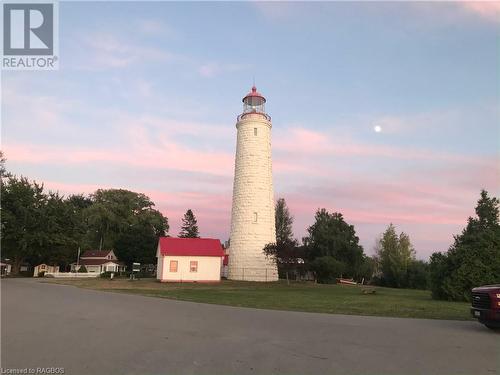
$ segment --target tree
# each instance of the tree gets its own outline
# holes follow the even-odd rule
[[[72,202],[78,213],[80,209],[87,226],[87,232],[81,243],[87,246],[102,249],[114,249],[117,257],[129,265],[134,262],[149,263],[154,262],[157,241],[159,236],[166,235],[169,228],[168,219],[154,208],[154,203],[144,194],[121,189],[112,189],[104,190],[100,189],[90,196],[90,202],[83,196],[72,196]]]
[[[47,197],[43,191],[43,185],[36,182],[31,182],[25,177],[18,178],[15,176],[10,176],[6,181],[1,183],[2,209],[2,214],[1,218],[2,226],[2,256],[13,261],[12,274],[18,274],[21,264],[25,262],[29,257],[42,256],[43,251],[46,247],[47,235],[40,224],[42,221],[42,211],[47,202]]]
[[[361,280],[367,283],[371,281],[373,277],[375,269],[375,262],[374,258],[364,255],[363,254],[363,259],[360,265],[357,269],[354,276],[357,280]]]
[[[284,244],[291,241],[294,241],[293,236],[293,231],[292,227],[293,223],[293,218],[290,214],[289,210],[287,206],[284,198],[279,198],[276,203],[275,210],[275,216],[276,238],[277,244],[282,243]]]
[[[267,244],[264,248],[264,252],[267,257],[271,258],[273,262],[277,264],[279,273],[284,273],[288,284],[289,284],[289,275],[293,270],[297,268],[299,261],[302,255],[301,250],[296,240],[285,239],[284,241],[278,241],[274,243]]]
[[[413,289],[428,289],[429,283],[429,265],[427,262],[420,260],[414,260],[408,265],[407,276],[407,287]]]
[[[390,224],[379,240],[377,247],[377,257],[380,264],[379,270],[381,271],[381,281],[382,285],[393,287],[406,287],[408,283],[408,269],[410,265],[415,259],[415,251],[407,234],[402,231],[398,237],[394,225]]]
[[[146,228],[156,237],[163,235],[169,230],[168,219],[161,214],[158,210],[154,209],[154,203],[144,194],[121,189],[110,189],[106,190],[100,189],[91,195],[92,204],[85,208],[83,214],[88,226],[87,236],[85,240],[90,246],[101,249],[115,249],[119,258],[120,249],[115,247],[116,241],[135,226]],[[79,199],[74,199],[80,201],[81,204],[87,204]]]
[[[322,256],[313,260],[310,265],[316,277],[316,280],[321,283],[335,283],[337,278],[341,276],[345,271],[346,267],[344,263],[337,260],[331,256]]]
[[[470,300],[472,288],[479,285],[492,284],[500,280],[500,234],[499,211],[499,200],[495,197],[490,197],[486,191],[482,190],[475,210],[476,217],[469,217],[467,225],[459,236],[455,236],[454,243],[445,254],[435,253],[431,256],[430,269],[430,279],[433,298],[453,300]]]
[[[182,222],[181,230],[179,234],[180,239],[181,238],[199,238],[199,232],[197,224],[197,221],[195,216],[191,209],[188,209],[184,215]]]
[[[10,175],[11,174],[7,172],[5,165],[6,159],[4,155],[3,151],[0,150],[0,178],[9,177]]]
[[[316,211],[315,219],[315,223],[308,228],[309,235],[303,239],[304,244],[306,247],[309,260],[313,260],[319,257],[330,256],[341,262],[345,265],[345,275],[349,277],[358,277],[358,270],[363,262],[363,249],[355,232],[354,226],[350,225],[344,221],[342,214],[338,213],[330,213],[324,209]]]

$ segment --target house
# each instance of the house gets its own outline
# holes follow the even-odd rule
[[[219,282],[221,277],[221,270],[224,252],[219,239],[201,238],[182,238],[160,237],[157,250],[157,279],[163,282]]]
[[[0,275],[3,276],[7,276],[11,273],[12,265],[6,260],[0,262]]]
[[[90,250],[84,252],[80,257],[78,264],[74,262],[71,266],[71,272],[77,272],[81,266],[85,266],[87,272],[92,273],[117,272],[124,272],[126,267],[124,263],[119,261],[115,255],[113,250]]]
[[[34,267],[34,270],[33,277],[38,277],[41,272],[48,273],[55,273],[59,272],[59,266],[53,265],[48,265],[44,263],[43,263]]]

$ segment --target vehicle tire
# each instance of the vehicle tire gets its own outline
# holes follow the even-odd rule
[[[492,330],[500,330],[500,327],[498,326],[492,325],[487,323],[483,324],[488,328]]]

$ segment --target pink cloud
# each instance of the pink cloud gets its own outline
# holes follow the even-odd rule
[[[484,19],[497,23],[500,23],[500,1],[465,1],[458,3],[467,11],[477,15]]]
[[[7,143],[4,147],[5,153],[11,161],[35,164],[41,164],[45,163],[70,165],[81,164],[87,164],[97,162],[115,163],[139,167],[152,168],[161,168],[195,172],[211,173],[219,175],[228,175],[232,172],[233,156],[227,153],[210,151],[200,151],[191,149],[175,143],[164,140],[158,145],[137,142],[131,148],[102,150],[89,148],[77,148],[66,146],[53,146],[49,147],[41,145]]]

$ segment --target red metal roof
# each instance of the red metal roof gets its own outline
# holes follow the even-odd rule
[[[218,239],[202,238],[182,238],[160,237],[159,241],[160,251],[161,255],[168,256],[207,256],[222,257],[224,256],[224,252],[220,242]]]
[[[89,251],[85,251],[81,256],[81,258],[93,257],[94,258],[102,258],[107,257],[107,255],[112,251],[110,250],[102,250],[104,251],[96,250],[87,250]]]
[[[246,98],[251,97],[259,97],[263,99],[265,103],[266,100],[264,96],[260,93],[257,90],[256,86],[254,85],[251,90],[243,99],[244,102]]]

